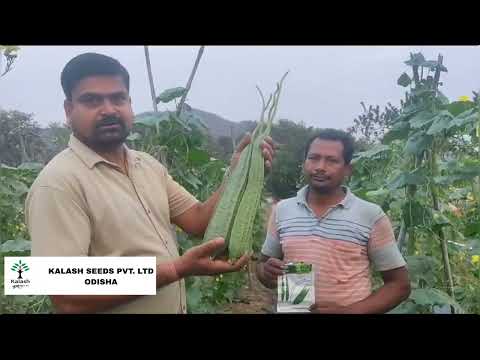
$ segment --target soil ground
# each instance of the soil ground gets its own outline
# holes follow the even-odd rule
[[[249,269],[250,276],[245,287],[241,290],[239,298],[234,300],[234,302],[226,305],[219,313],[232,314],[267,314],[273,312],[274,296],[274,291],[266,288],[259,282],[255,274],[256,262],[251,262]]]

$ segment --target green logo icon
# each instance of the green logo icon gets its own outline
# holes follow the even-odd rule
[[[22,262],[20,259],[19,261],[12,266],[11,270],[16,272],[19,274],[17,279],[23,279],[22,277],[22,273],[29,270],[29,268],[27,264]]]

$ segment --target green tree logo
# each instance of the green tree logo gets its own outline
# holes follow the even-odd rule
[[[29,268],[27,264],[22,262],[20,259],[19,262],[15,263],[12,267],[11,270],[17,272],[18,272],[19,275],[17,279],[22,279],[22,273],[29,270]]]

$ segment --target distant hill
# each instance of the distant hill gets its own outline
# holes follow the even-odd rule
[[[218,140],[218,138],[223,137],[229,137],[233,134],[234,138],[236,139],[247,131],[251,129],[252,126],[250,121],[243,121],[238,123],[226,119],[214,113],[194,108],[191,107],[185,104],[185,111],[192,112],[195,116],[199,117],[206,126],[207,126],[209,134],[214,138]],[[153,115],[155,112],[144,112],[136,115],[136,116],[140,116]],[[164,112],[159,112],[160,115]]]

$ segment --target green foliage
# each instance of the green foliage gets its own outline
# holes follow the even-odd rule
[[[394,117],[398,116],[399,109],[389,103],[381,112],[379,106],[374,107],[370,105],[368,109],[362,101],[361,104],[364,112],[354,119],[354,125],[346,130],[353,135],[358,141],[367,145],[377,144],[384,135],[385,131],[389,126]],[[397,130],[401,131],[403,130],[399,129]]]
[[[224,161],[210,157],[208,150],[207,137],[201,129],[193,124],[187,125],[172,113],[165,115],[144,117],[135,121],[134,128],[127,142],[131,148],[149,153],[167,167],[173,178],[201,200],[205,200],[218,186],[223,178],[223,174],[228,164]]]
[[[11,46],[0,45],[0,77],[4,76],[7,73],[13,69],[13,65],[16,60],[18,56],[19,47],[17,46]]]
[[[3,287],[4,279],[4,256],[29,256],[31,245],[28,232],[24,223],[24,211],[23,206],[27,192],[41,168],[41,164],[28,163],[30,164],[22,164],[16,168],[4,165],[0,165],[0,314],[5,313],[50,313],[52,308],[50,301],[47,296],[5,296]]]
[[[395,140],[399,139],[403,139],[408,133],[410,129],[410,124],[406,121],[401,121],[403,122],[398,122],[393,125],[385,135],[383,138],[383,143],[388,144]]]
[[[12,166],[17,166],[24,162],[42,162],[46,155],[46,148],[45,143],[40,134],[41,129],[38,124],[34,121],[32,115],[17,111],[6,111],[0,109],[0,163]]]
[[[402,86],[405,87],[406,87],[411,84],[411,79],[408,75],[407,73],[403,73],[397,81],[397,84]]]
[[[432,137],[422,131],[418,131],[420,132],[416,132],[408,138],[405,147],[405,151],[406,155],[418,155],[422,153],[431,145],[432,141]]]
[[[377,144],[368,150],[356,154],[355,161],[355,162],[364,159],[372,159],[380,157],[378,155],[382,154],[386,151],[390,151],[390,147],[386,145],[381,144]]]
[[[272,127],[271,137],[280,145],[274,160],[272,172],[268,176],[266,186],[267,192],[279,199],[287,198],[295,195],[301,185],[300,181],[304,156],[305,145],[308,139],[313,136],[317,129],[311,127],[307,127],[302,123],[298,124],[292,121],[286,120],[281,120]]]
[[[388,184],[388,189],[393,190],[403,187],[407,185],[419,185],[427,183],[427,179],[423,172],[418,170],[414,170],[416,171],[401,173]]]
[[[456,314],[461,314],[465,312],[461,305],[444,292],[440,290],[432,288],[425,289],[413,289],[410,296],[406,301],[391,312],[399,314],[404,313],[417,313],[422,314],[435,313],[436,308],[447,305],[451,306]]]
[[[187,90],[183,87],[175,87],[177,88],[173,88],[165,90],[157,97],[156,102],[158,103],[160,102],[167,103],[171,101],[184,95]]]
[[[426,61],[422,54],[412,54],[406,64],[412,68],[412,78],[405,72],[397,82],[401,86],[411,86],[398,112],[390,121],[380,146],[370,147],[356,157],[353,176],[350,183],[353,192],[367,200],[379,203],[392,221],[398,237],[403,226],[406,237],[401,249],[406,256],[413,291],[408,299],[391,313],[431,313],[453,309],[455,313],[480,313],[479,278],[480,229],[478,225],[480,216],[479,178],[480,174],[479,151],[479,142],[474,133],[479,117],[479,107],[472,101],[449,102],[447,98],[438,91],[440,73],[448,70],[438,61]],[[450,267],[453,281],[453,289],[445,274]],[[442,241],[447,244],[449,262],[445,257],[445,253],[441,246]],[[435,77],[429,76],[430,71],[435,72]]]

